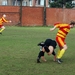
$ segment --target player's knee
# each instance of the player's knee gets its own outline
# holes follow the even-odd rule
[[[4,28],[5,30],[5,27]]]
[[[6,27],[2,26],[3,29],[6,29],[4,28]]]
[[[67,48],[67,45],[64,45],[64,50],[67,50],[68,46]]]

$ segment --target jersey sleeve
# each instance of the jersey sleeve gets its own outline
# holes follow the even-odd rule
[[[3,16],[2,18],[3,22],[8,22]]]
[[[59,28],[61,23],[56,23],[53,25],[57,27],[55,28]]]

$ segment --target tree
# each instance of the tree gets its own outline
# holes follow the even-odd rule
[[[74,3],[73,5],[72,2],[74,0],[54,0],[54,2],[50,3],[50,7],[57,8],[73,8],[74,7]]]

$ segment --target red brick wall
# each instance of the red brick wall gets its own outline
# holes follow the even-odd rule
[[[20,25],[25,26],[43,26],[44,20],[44,13],[43,9],[44,11],[43,7],[23,7],[22,10],[22,24]],[[47,25],[51,25],[55,23],[56,22],[68,23],[72,20],[75,20],[75,9],[61,9],[57,8],[59,9],[53,8],[47,8],[46,11],[46,23]],[[20,10],[20,7],[16,6],[0,6],[0,16],[1,18],[3,14],[6,14],[7,16],[7,18],[5,19],[12,20],[12,23],[6,23],[3,25],[11,25],[9,26],[13,25],[17,25],[20,21],[20,12],[19,14]]]
[[[51,8],[47,8],[47,20],[46,24],[49,25],[56,23],[55,22],[68,23],[72,20],[74,20],[75,22],[75,13],[74,15],[75,9],[61,9]]]
[[[34,8],[30,7],[23,7],[22,14],[23,15],[22,18],[22,25],[29,26],[34,26],[43,25],[43,8],[38,8],[32,7]]]

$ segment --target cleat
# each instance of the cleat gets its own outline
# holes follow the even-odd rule
[[[41,63],[39,59],[37,59],[37,63]]]
[[[61,59],[57,59],[57,61],[60,65],[62,62],[62,60]]]

